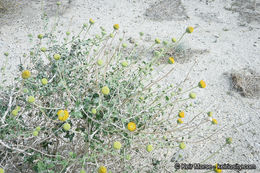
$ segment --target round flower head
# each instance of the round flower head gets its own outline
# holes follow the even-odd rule
[[[107,168],[104,166],[100,166],[98,169],[98,173],[107,173]]]
[[[33,131],[33,136],[36,136],[34,137],[38,136],[38,131],[34,130],[36,131]]]
[[[155,42],[156,44],[160,44],[162,42],[157,38],[156,37]]]
[[[41,128],[42,127],[38,126],[34,129],[39,132],[41,129]]]
[[[186,146],[184,142],[181,142],[179,145],[180,150],[181,149],[184,149]]]
[[[214,170],[216,173],[221,173],[222,171],[222,170],[218,168],[217,163],[216,166]]]
[[[69,123],[66,123],[63,125],[63,129],[67,131],[69,131],[71,127]]]
[[[128,66],[128,62],[126,61],[124,61],[120,64],[124,67],[127,67]]]
[[[217,124],[218,123],[216,119],[212,119],[212,124]]]
[[[30,71],[28,70],[24,70],[22,73],[22,78],[24,79],[28,79],[31,75]]]
[[[92,108],[91,112],[92,114],[96,114],[97,112],[98,111],[94,108]]]
[[[164,46],[168,45],[168,42],[167,41],[163,41],[163,45],[166,45]]]
[[[137,130],[136,129],[136,124],[133,122],[129,122],[127,126],[127,129],[132,132],[133,131]]]
[[[82,168],[80,172],[81,173],[86,173],[86,171]]]
[[[18,114],[18,110],[16,109],[11,112],[13,116],[17,116]]]
[[[46,52],[47,48],[46,47],[42,47],[41,50],[42,52]]]
[[[16,109],[18,112],[22,109],[21,108],[20,106],[16,106],[15,110]]]
[[[56,60],[59,60],[61,57],[61,55],[59,54],[54,54],[53,58]]]
[[[8,52],[4,52],[4,54],[6,57],[10,55],[9,54]]]
[[[100,66],[104,65],[103,64],[103,60],[99,59],[101,60],[97,60],[97,64]]]
[[[174,38],[172,38],[172,42],[175,43],[177,40]]]
[[[29,96],[27,100],[30,104],[31,103],[35,102],[35,98],[33,96]]]
[[[226,142],[227,144],[231,144],[232,143],[232,139],[233,138],[230,137],[226,138]]]
[[[188,33],[192,33],[194,30],[194,28],[190,26],[186,28],[186,32]]]
[[[183,120],[179,118],[178,117],[177,122],[178,124],[182,124],[183,122]]]
[[[109,86],[105,86],[103,87],[102,87],[101,91],[104,95],[108,95],[110,91],[111,90],[107,87]]]
[[[169,57],[169,62],[170,64],[174,64],[175,61],[173,57]]]
[[[2,168],[0,168],[0,173],[4,173],[4,169]]]
[[[90,20],[89,18],[89,23],[92,25],[96,22],[91,18]]]
[[[111,37],[109,38],[113,38],[114,36],[114,34],[112,32],[109,36]]]
[[[146,148],[147,152],[151,152],[153,150],[153,146],[150,144],[146,146]]]
[[[44,85],[45,85],[49,82],[48,81],[46,78],[42,78],[44,79],[41,79],[41,83]]]
[[[40,33],[38,36],[39,39],[42,39],[43,37],[42,33],[41,35]]]
[[[196,97],[196,93],[192,92],[189,94],[189,96],[191,99],[195,99]]]
[[[69,30],[68,32],[67,30],[66,35],[69,36],[70,34]]]
[[[120,142],[118,141],[117,141],[113,143],[113,148],[119,150],[121,147],[122,146]]]
[[[113,26],[114,30],[118,30],[119,28],[119,24],[114,24]]]
[[[122,45],[123,48],[126,48],[127,46],[126,42],[125,44],[124,42]]]
[[[66,121],[69,117],[69,112],[66,110],[60,110],[57,112],[58,118],[60,121]]]
[[[208,112],[207,115],[210,117],[212,117],[213,113],[212,112]]]
[[[61,2],[59,0],[56,4],[59,6],[60,4],[61,6]]]
[[[205,81],[201,80],[198,84],[199,87],[201,88],[205,88],[206,86],[206,85]]]
[[[185,116],[183,111],[182,111],[178,113],[178,115],[180,118],[184,118],[184,116]]]

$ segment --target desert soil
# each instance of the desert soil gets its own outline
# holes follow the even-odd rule
[[[61,22],[63,23],[62,29],[65,33],[67,29],[76,34],[83,23],[87,23],[89,18],[93,18],[97,24],[112,31],[112,25],[116,23],[120,24],[120,29],[126,31],[126,37],[139,39],[138,32],[144,32],[145,42],[151,44],[156,37],[169,41],[173,37],[178,38],[187,26],[195,26],[195,32],[184,38],[182,55],[177,55],[176,71],[168,77],[167,82],[173,83],[184,78],[190,67],[196,62],[189,76],[190,85],[202,79],[207,82],[207,89],[197,91],[198,98],[196,102],[203,109],[212,110],[221,127],[226,127],[211,140],[206,143],[200,144],[197,148],[189,149],[190,162],[199,162],[207,153],[216,151],[224,142],[223,138],[231,136],[234,143],[220,152],[208,163],[226,163],[253,164],[257,165],[257,170],[248,170],[248,172],[260,173],[260,113],[259,88],[260,82],[259,78],[260,70],[260,1],[246,0],[162,0],[100,0],[96,1],[88,0],[68,0],[63,1]],[[56,0],[49,0],[45,3],[41,3],[41,0],[22,0],[9,4],[5,9],[0,7],[0,66],[5,63],[4,52],[9,52],[8,62],[9,66],[8,73],[11,77],[9,81],[13,81],[12,76],[16,75],[18,65],[24,53],[28,53],[28,49],[32,46],[28,37],[28,33],[35,37],[44,30],[40,16],[43,8],[52,21],[55,20],[56,6]]]

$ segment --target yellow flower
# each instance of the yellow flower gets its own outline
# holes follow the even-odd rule
[[[212,119],[212,124],[217,124],[218,123],[216,119]]]
[[[59,60],[61,57],[61,55],[59,54],[54,54],[53,58],[56,60]]]
[[[148,144],[146,148],[147,152],[151,152],[153,149],[153,147],[150,143],[149,146]]]
[[[118,141],[117,141],[113,143],[113,148],[119,150],[121,147],[122,146],[120,142]]]
[[[46,52],[47,48],[46,47],[42,47],[41,50],[42,52]]]
[[[207,113],[209,117],[212,117],[213,113],[211,112],[209,112]]]
[[[174,64],[175,60],[174,61],[174,57],[169,57],[169,62],[170,64]]]
[[[80,172],[81,173],[86,173],[86,171],[82,168]]]
[[[69,123],[66,123],[63,125],[63,129],[67,131],[69,131],[71,127]]]
[[[175,43],[177,40],[174,38],[172,38],[172,42]]]
[[[30,104],[31,103],[35,102],[35,100],[34,96],[29,96],[27,100]]]
[[[116,31],[117,30],[119,29],[119,24],[114,24],[113,27]]]
[[[216,173],[221,173],[222,171],[220,168],[219,170],[216,163],[216,166],[214,170]]]
[[[188,33],[192,33],[194,30],[194,28],[190,26],[186,28],[186,32]]]
[[[43,37],[42,33],[41,35],[40,33],[38,36],[39,39],[42,39]]]
[[[184,118],[184,116],[185,116],[183,111],[182,111],[178,113],[178,115],[180,118]]]
[[[97,59],[97,64],[100,66],[104,65],[103,64],[103,60],[99,59],[98,61]]]
[[[103,86],[105,87],[102,87],[101,91],[104,95],[108,95],[110,91],[110,90],[107,86]]]
[[[34,130],[36,131],[33,131],[33,136],[36,136],[34,137],[38,136],[38,131]]]
[[[107,173],[107,168],[104,166],[100,166],[98,170],[98,173]]]
[[[12,113],[12,115],[17,116],[18,114],[18,110],[14,109],[16,110],[14,110],[10,113]]]
[[[129,122],[127,126],[127,129],[130,131],[135,131],[136,129],[136,124],[133,122]]]
[[[160,44],[161,41],[157,38],[156,37],[155,42],[156,44]]]
[[[97,112],[98,111],[94,108],[92,108],[91,112],[93,113],[91,114],[96,114]]]
[[[178,118],[177,121],[178,124],[182,124],[183,123],[182,119]]]
[[[127,67],[128,66],[128,62],[127,61],[123,61],[122,63],[121,61],[121,65],[124,67]]]
[[[92,18],[90,20],[89,18],[89,23],[92,24],[96,23],[95,22]]]
[[[0,173],[4,173],[4,169],[2,168],[0,168]]]
[[[46,78],[42,78],[44,79],[41,79],[41,83],[44,85],[45,85],[49,82],[48,81]]]
[[[24,70],[22,73],[22,78],[24,79],[28,79],[31,75],[30,71],[28,70]]]
[[[57,112],[58,118],[60,121],[66,121],[69,117],[69,112],[66,110],[60,110]]]
[[[196,93],[192,92],[189,94],[189,96],[191,99],[195,99],[196,97]]]
[[[180,149],[184,149],[186,146],[184,142],[181,142],[179,145]]]
[[[206,86],[206,85],[205,81],[201,80],[198,84],[199,87],[201,88],[205,88]]]

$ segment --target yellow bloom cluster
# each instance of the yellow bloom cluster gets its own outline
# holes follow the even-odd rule
[[[28,79],[31,75],[30,71],[28,70],[24,70],[22,73],[22,78],[24,79]]]
[[[117,30],[119,29],[119,24],[114,24],[113,27],[116,31]]]
[[[212,124],[217,124],[218,123],[216,119],[212,119]]]
[[[201,88],[205,88],[206,86],[206,85],[205,81],[201,80],[198,84],[199,87]]]
[[[194,28],[190,26],[186,28],[186,32],[188,33],[192,33],[194,30]]]
[[[222,171],[220,168],[219,170],[216,163],[216,166],[214,170],[216,173],[221,173]]]
[[[177,121],[178,124],[182,124],[183,122],[184,121],[180,118],[178,118]]]
[[[57,112],[58,118],[60,121],[66,121],[69,117],[69,112],[66,110],[60,110]]]
[[[129,122],[127,126],[127,129],[130,131],[135,131],[136,129],[136,124],[133,122]]]
[[[107,173],[107,168],[104,166],[100,166],[98,170],[98,173]]]
[[[185,115],[183,111],[182,111],[178,113],[178,115],[180,118],[184,118]]]
[[[170,64],[174,64],[175,62],[174,57],[169,57],[169,62]]]

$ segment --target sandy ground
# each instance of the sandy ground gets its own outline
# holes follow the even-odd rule
[[[63,7],[61,21],[64,25],[64,32],[69,30],[75,33],[79,30],[78,27],[87,22],[90,17],[96,20],[96,24],[112,30],[112,25],[116,23],[120,24],[121,29],[126,31],[126,36],[131,37],[138,38],[138,32],[145,32],[145,42],[152,43],[155,37],[170,41],[171,37],[179,37],[187,26],[195,26],[196,28],[193,34],[186,37],[183,41],[187,54],[177,63],[177,67],[175,73],[168,77],[168,82],[174,82],[183,79],[185,74],[196,59],[197,63],[193,69],[189,78],[192,84],[202,79],[206,81],[208,85],[207,89],[202,91],[198,91],[199,99],[196,101],[205,109],[210,110],[214,110],[214,115],[219,120],[219,125],[228,127],[216,136],[216,139],[200,145],[196,148],[189,149],[190,162],[199,162],[207,153],[215,151],[223,144],[223,137],[231,136],[234,142],[231,146],[226,148],[218,155],[211,160],[210,163],[223,163],[256,164],[257,170],[247,171],[256,173],[260,172],[260,103],[259,98],[244,97],[234,90],[230,79],[230,73],[235,72],[243,72],[245,68],[255,72],[256,76],[260,74],[260,1],[258,0],[255,7],[253,1],[243,0],[211,0],[207,1],[203,0],[166,0],[162,1],[156,0],[98,0],[94,1],[88,0],[71,0],[71,2],[67,1],[63,1]],[[0,15],[0,65],[4,63],[3,52],[9,52],[9,71],[11,75],[15,74],[16,65],[19,63],[22,56],[31,45],[27,34],[35,36],[44,30],[40,19],[41,7],[46,11],[47,15],[52,16],[50,20],[54,20],[56,4],[56,0],[50,0],[46,3],[41,5],[41,0],[22,0],[11,6],[3,13],[3,9]],[[256,85],[259,88],[259,80],[255,79]],[[211,109],[205,106],[211,104]],[[254,97],[260,92],[253,93]]]

